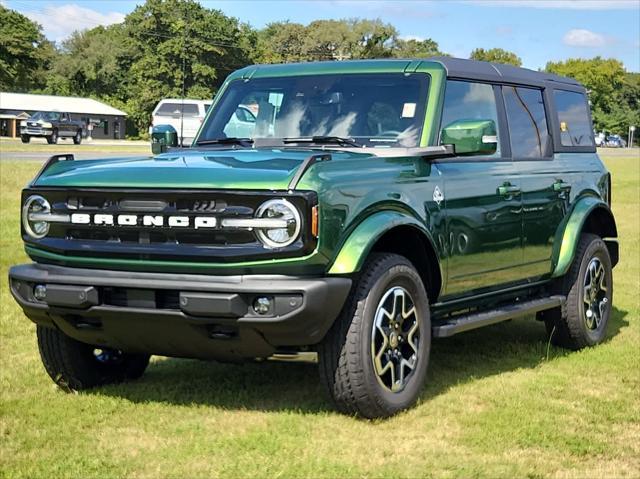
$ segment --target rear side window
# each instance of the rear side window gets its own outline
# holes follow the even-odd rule
[[[508,120],[512,154],[514,158],[538,158],[546,156],[548,151],[549,138],[543,98],[541,90],[528,88],[510,87],[506,86],[502,88]]]
[[[587,100],[584,94],[576,92],[560,90],[554,90],[554,99],[558,116],[558,120],[560,128],[561,145],[571,147],[594,147],[594,142],[593,133],[590,125]]]
[[[184,117],[195,117],[199,116],[199,110],[197,104],[191,104],[187,103],[183,104],[179,103],[163,103],[158,109],[155,114],[156,116],[175,117],[180,117],[183,110]]]
[[[445,128],[452,123],[461,120],[491,120],[495,123],[498,139],[498,149],[492,156],[500,156],[498,119],[495,94],[492,86],[488,84],[476,83],[464,81],[451,80],[447,81],[441,124],[441,129]]]

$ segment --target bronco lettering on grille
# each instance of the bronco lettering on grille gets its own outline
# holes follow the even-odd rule
[[[71,215],[71,223],[81,225],[134,226],[161,227],[165,226],[172,227],[185,228],[192,227],[196,229],[205,228],[215,228],[218,220],[214,217],[200,216],[191,217],[187,216],[174,216],[146,215],[140,215],[124,214],[120,215],[75,213]]]

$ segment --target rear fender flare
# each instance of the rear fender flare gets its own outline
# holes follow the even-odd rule
[[[593,213],[602,214],[613,227],[605,231],[591,231],[602,236],[610,251],[616,253],[616,257],[612,254],[614,266],[617,261],[617,255],[618,247],[616,238],[617,232],[613,215],[608,205],[599,198],[590,196],[578,200],[571,212],[565,218],[559,227],[555,236],[552,256],[553,260],[553,268],[552,277],[559,277],[566,274],[575,257],[575,253],[580,236],[584,229],[588,219]]]

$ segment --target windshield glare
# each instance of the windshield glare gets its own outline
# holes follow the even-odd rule
[[[284,138],[306,138],[316,136],[334,136],[353,139],[367,146],[398,146],[411,147],[418,146],[423,123],[428,83],[428,76],[421,74],[388,73],[383,74],[322,75],[255,79],[248,81],[235,81],[230,84],[203,127],[199,141],[233,137],[259,139],[273,138],[276,144]]]
[[[37,112],[29,118],[32,120],[36,120],[35,121],[39,120],[50,121],[55,121],[59,120],[60,116],[60,112]]]

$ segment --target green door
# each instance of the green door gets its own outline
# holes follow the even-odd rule
[[[538,279],[551,272],[551,260],[554,236],[566,210],[569,192],[574,173],[570,171],[561,171],[559,163],[553,160],[551,138],[549,134],[543,91],[535,88],[523,87],[503,86],[502,90],[509,129],[511,158],[518,169],[519,181],[522,186],[523,212],[523,245],[524,249],[523,270],[528,278]]]
[[[521,187],[516,164],[503,156],[500,146],[504,140],[501,136],[498,108],[499,88],[488,84],[448,80],[446,88],[441,125],[443,131],[448,130],[447,126],[481,120],[493,122],[496,126],[497,146],[494,154],[479,154],[467,153],[452,160],[438,162],[434,165],[443,181],[443,200],[446,212],[447,232],[447,281],[444,296],[457,296],[515,282],[523,279],[522,214]]]

